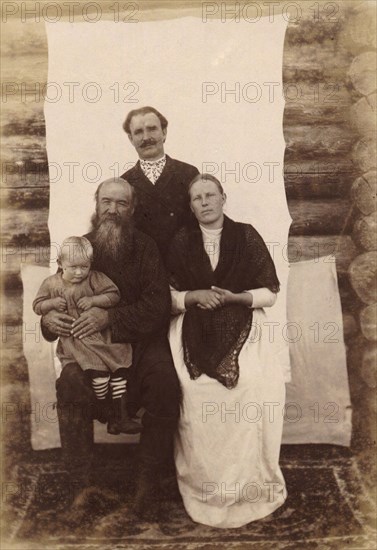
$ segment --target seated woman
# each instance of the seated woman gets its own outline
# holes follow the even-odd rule
[[[286,497],[285,482],[278,464],[282,431],[285,388],[282,372],[272,353],[264,307],[271,307],[275,302],[279,284],[274,265],[263,239],[251,225],[234,222],[223,214],[226,197],[220,182],[211,175],[199,174],[189,185],[190,205],[196,219],[178,232],[173,240],[168,260],[174,317],[171,323],[169,337],[174,362],[182,388],[181,414],[176,442],[175,457],[179,487],[186,510],[194,521],[221,528],[238,527],[266,516],[282,505]]]

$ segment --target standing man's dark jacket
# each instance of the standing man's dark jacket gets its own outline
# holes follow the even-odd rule
[[[144,174],[138,161],[134,167],[124,173],[121,177],[126,180],[136,189],[137,203],[136,209],[133,217],[135,226],[140,230],[153,238],[157,244],[161,254],[165,258],[171,241],[177,230],[188,222],[191,215],[188,197],[188,184],[199,172],[197,168],[189,164],[173,159],[166,155],[166,166],[154,185]]]

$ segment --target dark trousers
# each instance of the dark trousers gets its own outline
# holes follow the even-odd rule
[[[127,389],[130,415],[134,415],[139,408],[143,407],[146,411],[143,417],[143,430],[140,440],[140,460],[145,463],[160,465],[172,459],[173,437],[179,414],[180,390],[167,339],[161,338],[151,342],[138,353],[137,365],[131,368]],[[65,365],[56,384],[59,427],[64,461],[70,470],[85,471],[90,467],[93,444],[93,420],[98,403],[94,395],[89,378],[76,363]]]

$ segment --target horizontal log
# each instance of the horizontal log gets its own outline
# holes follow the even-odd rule
[[[347,124],[337,126],[327,125],[320,125],[312,126],[308,125],[284,126],[283,131],[287,149],[298,152],[306,158],[315,160],[318,155],[335,155],[339,156],[348,155],[355,141],[356,134],[352,132]]]
[[[353,182],[351,190],[351,199],[363,215],[368,215],[377,210],[377,170],[372,170],[358,178]]]
[[[347,273],[348,268],[352,260],[356,257],[358,253],[357,249],[350,236],[343,235],[317,236],[290,236],[288,242],[288,259],[290,263],[295,263],[299,261],[313,261],[313,263],[323,262],[332,263],[334,256],[338,273]]]
[[[361,330],[364,336],[368,340],[373,341],[377,341],[377,304],[372,304],[367,306],[361,311],[360,316],[360,324]]]
[[[377,251],[372,251],[361,254],[354,259],[350,265],[349,271],[350,281],[354,290],[361,300],[366,304],[371,304],[377,301],[376,285],[377,275]]]
[[[352,58],[346,50],[330,48],[326,51],[319,48],[314,45],[294,45],[285,43],[283,57],[283,84],[300,81],[318,87],[318,85],[335,84],[342,86],[347,82],[347,74]],[[323,58],[327,56],[326,60]]]
[[[2,66],[3,64],[2,75],[3,91],[6,91],[7,96],[27,104],[33,101],[43,102],[43,89],[47,82],[48,72],[48,64],[47,51],[43,50],[33,54],[21,53],[17,55],[9,56],[2,55]],[[14,59],[17,59],[17,63],[15,63]],[[36,91],[37,96],[33,95]]]
[[[12,327],[16,325],[22,324],[23,307],[22,302],[22,296],[18,296],[13,293],[11,295],[9,292],[5,294],[6,299],[4,300],[1,315],[1,319],[3,331],[7,331],[8,327]],[[10,332],[9,328],[8,332]]]
[[[2,183],[1,188],[14,190],[17,189],[33,189],[36,187],[43,187],[49,189],[50,184],[49,180],[48,165],[46,164],[27,163],[15,166],[14,164],[10,165],[2,164]]]
[[[26,245],[11,245],[2,243],[1,252],[1,268],[3,275],[2,283],[5,290],[15,291],[16,290],[22,290],[22,285],[20,277],[21,268],[26,265],[37,265],[43,267],[48,267],[50,260],[50,247],[40,245],[36,246]],[[55,260],[56,253],[54,252],[53,260]]]
[[[25,357],[23,353],[22,341],[16,346],[14,341],[13,347],[6,350],[2,359],[3,364],[2,367],[2,377],[4,385],[8,384],[8,389],[12,390],[16,384],[23,384],[25,389],[25,397],[22,402],[27,402],[28,398],[27,395],[30,394],[29,382],[28,365]],[[6,401],[4,394],[3,398],[3,402]],[[17,331],[19,327],[14,327]],[[19,328],[21,332],[22,327]]]
[[[41,105],[41,112],[37,113],[33,116],[28,116],[22,119],[19,115],[16,119],[11,118],[13,112],[9,112],[8,116],[2,117],[2,135],[6,138],[10,136],[45,136],[45,120],[43,114],[43,108]],[[7,119],[11,119],[8,123]]]
[[[47,53],[47,38],[43,14],[38,10],[38,6],[34,5],[36,12],[40,14],[39,21],[37,20],[36,15],[31,14],[28,20],[21,18],[21,10],[14,10],[14,18],[7,16],[7,23],[2,31],[3,35],[4,44],[2,48],[2,53],[5,57],[24,56],[31,56],[38,55],[40,52]]]
[[[31,166],[34,164],[42,164],[47,165],[46,141],[44,136],[10,136],[12,137],[2,139],[2,162],[5,167],[6,173],[16,172],[21,169],[23,162]]]
[[[305,201],[293,200],[288,202],[289,211],[293,221],[290,230],[290,236],[303,235],[328,235],[349,234],[352,227],[352,217],[353,215],[352,206],[348,200],[344,199],[335,199],[326,201],[318,200]]]
[[[299,177],[302,174],[323,175],[329,177],[334,176],[334,177],[351,173],[355,173],[356,176],[354,164],[348,155],[341,155],[343,156],[327,154],[318,155],[314,158],[309,158],[305,156],[302,156],[290,150],[285,151],[284,173],[286,177],[288,176],[294,180],[295,176]]]
[[[22,209],[41,209],[48,208],[49,204],[49,187],[36,187],[32,188],[23,188],[9,189],[9,188],[0,191],[0,200],[3,208]]]
[[[44,125],[44,96],[33,98],[36,101],[22,101],[22,98],[17,97],[8,94],[6,97],[3,97],[2,108],[1,127],[3,135],[12,135],[12,125],[22,124],[23,131],[19,132],[26,135],[30,133],[39,135],[41,132],[40,128]],[[25,125],[27,121],[29,125]]]
[[[21,295],[23,290],[22,282],[21,277],[20,270],[16,273],[5,273],[2,280],[2,291],[5,296]]]
[[[5,369],[10,367],[14,368],[18,363],[25,361],[22,348],[22,342],[20,342],[19,346],[15,347],[8,347],[2,349],[2,364]],[[22,328],[22,324],[20,324],[20,329]],[[2,374],[4,372],[2,369]],[[27,368],[26,371],[27,373]]]
[[[47,225],[48,217],[48,209],[32,210],[17,210],[16,213],[10,209],[2,210],[2,242],[3,248],[7,246],[14,247],[22,247],[49,246],[49,234]]]
[[[352,235],[353,240],[362,248],[369,251],[373,250],[377,250],[377,212],[373,212],[373,213],[367,216],[362,217],[355,222],[353,230]]]
[[[308,66],[312,66],[315,71],[323,70],[326,76],[338,76],[344,69],[349,67],[351,61],[353,56],[349,51],[342,40],[344,33],[340,25],[335,25],[326,24],[323,18],[315,20],[313,10],[310,18],[310,15],[307,22],[301,20],[296,23],[289,23],[285,36],[284,51],[283,55],[284,63],[284,67],[289,67],[294,71],[294,62],[296,61],[298,65],[302,64],[303,70],[308,70]],[[321,76],[321,74],[316,73],[315,76]],[[305,2],[308,7],[309,3]]]
[[[291,172],[285,171],[284,181],[286,194],[288,201],[292,199],[308,200],[315,199],[329,199],[344,198],[348,197],[354,176],[354,172],[342,173],[336,172],[334,168],[334,173],[316,172],[304,172],[299,174]],[[288,169],[293,171],[292,164]]]
[[[351,104],[351,98],[349,95],[349,101],[342,103],[338,102],[335,94],[335,103],[330,105],[323,100],[319,103],[314,100],[305,102],[300,100],[294,101],[286,100],[284,109],[283,122],[284,127],[303,125],[307,125],[309,120],[312,125],[343,125]],[[290,89],[294,89],[293,83],[287,90],[287,94]]]
[[[283,76],[282,87],[278,86],[272,87],[266,84],[262,85],[267,89],[275,92],[274,96],[282,93],[285,103],[286,109],[294,109],[295,106],[301,106],[309,113],[322,113],[322,123],[328,123],[333,121],[327,121],[325,115],[337,110],[341,109],[345,110],[350,106],[353,100],[352,90],[349,90],[348,79],[345,68],[341,72],[341,78],[334,79],[333,75],[327,79],[323,73],[323,64],[318,72],[315,67],[311,72],[303,70],[299,63],[296,62],[295,72],[290,74],[287,68],[283,69]],[[343,122],[344,118],[338,121]]]

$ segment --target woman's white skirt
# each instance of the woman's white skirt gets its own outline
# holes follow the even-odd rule
[[[169,337],[174,362],[181,385],[183,394],[179,427],[175,443],[175,459],[179,488],[187,512],[194,521],[219,528],[239,527],[268,515],[282,505],[286,497],[285,483],[278,463],[282,433],[285,393],[282,370],[274,358],[269,337],[269,327],[264,309],[254,309],[252,329],[239,357],[240,375],[237,386],[230,390],[203,373],[197,380],[191,380],[183,360],[182,335],[183,313],[172,320]]]

